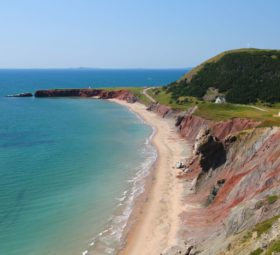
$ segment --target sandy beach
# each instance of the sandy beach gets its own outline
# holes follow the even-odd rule
[[[128,235],[126,244],[124,248],[119,254],[122,255],[150,255],[159,254],[169,247],[175,245],[179,242],[177,235],[180,224],[179,214],[183,211],[183,207],[181,202],[183,193],[183,184],[176,176],[180,171],[174,168],[177,161],[187,157],[190,153],[189,148],[184,140],[179,137],[174,126],[174,122],[171,120],[164,119],[152,112],[147,111],[145,105],[138,103],[130,104],[123,101],[115,100],[111,100],[127,107],[142,117],[145,121],[156,129],[152,142],[157,149],[158,157],[151,177],[152,181],[146,193],[145,201],[140,204],[141,209]]]

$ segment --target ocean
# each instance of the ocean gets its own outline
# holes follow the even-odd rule
[[[63,98],[50,99],[22,98],[6,98],[5,95],[23,92],[33,92],[38,89],[59,88],[149,86],[157,86],[164,85],[177,79],[185,73],[187,69],[153,70],[104,70],[100,69],[4,70],[0,71],[0,243],[0,254],[11,255],[46,255],[115,254],[122,243],[124,231],[137,196],[143,191],[144,180],[156,158],[156,151],[149,142],[154,130],[142,121],[139,117],[122,106],[104,100]]]

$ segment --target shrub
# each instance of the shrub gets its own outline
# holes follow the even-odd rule
[[[263,233],[264,233],[268,231],[272,226],[274,222],[280,218],[280,215],[276,215],[278,216],[275,216],[270,219],[269,219],[257,224],[254,228],[252,232],[256,231],[258,235],[259,238]]]
[[[267,200],[269,204],[273,204],[274,203],[278,200],[278,196],[276,195],[271,195],[267,197]]]
[[[272,255],[274,251],[275,252],[280,252],[280,240],[275,240],[277,241],[272,242],[269,246],[266,252],[265,251],[265,255]]]
[[[260,248],[257,249],[250,253],[250,255],[258,255],[262,254],[263,250]]]

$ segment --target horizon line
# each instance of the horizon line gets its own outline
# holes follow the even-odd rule
[[[189,69],[194,67],[0,67],[0,70],[74,70],[72,69],[79,70],[168,70],[185,69]]]

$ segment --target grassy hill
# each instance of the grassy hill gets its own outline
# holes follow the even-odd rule
[[[244,49],[238,49],[224,52],[210,59],[193,69],[177,81],[167,86],[167,93],[171,93],[172,100],[178,100],[179,97],[191,96],[199,98],[203,98],[210,88],[215,88],[220,93],[224,94],[228,102],[237,103],[254,103],[258,101],[273,103],[280,101],[280,51],[276,50]]]
[[[203,101],[193,97],[181,97],[176,101],[171,98],[171,94],[160,88],[149,89],[148,94],[161,104],[169,106],[176,110],[185,111],[189,109],[190,107],[197,106],[197,110],[195,111],[194,115],[202,117],[209,120],[218,121],[222,121],[234,118],[247,118],[262,122],[262,126],[280,126],[280,117],[278,117],[278,113],[280,110],[280,103],[276,103],[271,106],[267,106],[263,104],[250,105],[246,104],[234,104],[230,103],[224,104],[217,104]]]
[[[280,103],[272,104],[274,105],[269,106],[262,104],[247,105],[241,104],[233,104],[229,103],[225,104],[217,104],[200,100],[194,97],[181,97],[176,101],[171,98],[171,93],[167,93],[166,89],[162,89],[160,86],[156,88],[151,88],[146,92],[154,99],[161,104],[168,106],[175,110],[182,111],[187,111],[190,107],[197,106],[197,109],[194,114],[195,116],[199,116],[209,120],[216,121],[222,121],[234,118],[247,118],[262,122],[261,126],[265,127],[270,126],[280,126],[280,117],[278,117],[278,113],[280,110]],[[148,106],[152,103],[143,93],[144,87],[115,87],[113,88],[105,88],[108,90],[114,90],[125,89],[131,91],[138,99],[142,103]]]

